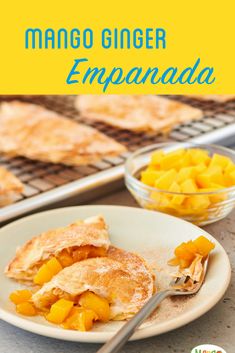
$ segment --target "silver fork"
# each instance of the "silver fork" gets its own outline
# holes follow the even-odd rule
[[[163,291],[157,293],[152,296],[149,300],[132,319],[129,320],[116,334],[97,351],[97,353],[115,353],[119,351],[133,334],[136,328],[138,328],[151,314],[162,301],[169,296],[188,295],[196,294],[201,287],[204,281],[208,266],[209,256],[205,260],[203,266],[203,271],[202,276],[199,282],[194,282],[194,286],[192,290],[188,290],[184,286],[190,278],[185,276],[178,277],[170,282],[169,288]]]

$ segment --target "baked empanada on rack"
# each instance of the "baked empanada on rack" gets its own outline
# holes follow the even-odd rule
[[[10,156],[22,156],[31,159],[54,163],[60,163],[68,165],[76,166],[88,164],[96,161],[106,156],[114,156],[120,154],[125,151],[125,147],[97,130],[74,121],[37,105],[15,101],[10,102],[5,102],[0,105],[0,152],[4,153]]]
[[[15,176],[9,171],[3,167],[0,167],[0,207],[14,202],[15,195],[16,196],[23,191],[23,185],[17,177]]]
[[[203,115],[201,110],[195,108],[180,102],[158,96],[150,95],[82,95],[77,97],[75,105],[83,118],[87,118],[94,121],[100,121],[118,128],[134,131],[157,132],[166,132],[170,130],[178,124],[187,122],[191,120],[202,118]]]
[[[235,94],[231,95],[190,95],[188,96],[199,100],[206,101],[212,101],[220,103],[224,103],[233,100],[235,100]]]
[[[105,256],[110,244],[107,226],[104,220],[101,216],[96,216],[84,220],[75,222],[65,227],[49,230],[33,238],[17,250],[15,257],[8,265],[5,271],[6,275],[11,278],[23,282],[32,282],[39,269],[51,258],[55,258],[65,267],[75,262],[83,260],[92,257]]]

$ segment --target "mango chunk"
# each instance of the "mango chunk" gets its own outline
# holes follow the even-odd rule
[[[185,168],[181,168],[178,173],[176,177],[176,181],[179,183],[181,183],[188,179],[193,178],[195,174],[195,168],[193,167],[183,167]]]
[[[20,314],[27,316],[34,316],[38,313],[37,312],[35,308],[31,303],[27,302],[23,302],[16,305],[16,311]]]
[[[183,155],[179,160],[178,162],[179,166],[177,169],[177,170],[181,170],[179,169],[183,168],[192,166],[191,157],[189,153],[189,150],[186,150],[186,151]]]
[[[224,201],[226,198],[226,193],[216,193],[218,194],[213,194],[208,196],[209,199],[211,203],[215,204],[219,202]],[[205,192],[207,193],[214,192],[222,188],[221,186],[217,186],[217,188],[216,185],[214,187],[208,188],[202,188],[198,190],[202,193]]]
[[[170,205],[168,205],[174,207],[181,204],[182,204],[183,200],[184,202],[185,196],[183,195],[172,195],[170,201]],[[176,182],[174,180],[169,189],[170,192],[179,193],[181,192],[181,188],[179,184]]]
[[[181,159],[185,152],[185,150],[181,149],[169,153],[165,155],[165,156],[161,158],[160,164],[160,168],[161,170],[165,170],[174,169],[175,166],[178,165],[179,159],[180,157]]]
[[[210,158],[207,151],[205,150],[193,148],[194,149],[190,149],[189,152],[191,158],[192,164],[197,165],[202,163],[208,165],[210,161]]]
[[[97,314],[99,320],[105,322],[109,321],[110,315],[110,309],[108,301],[106,299],[99,296],[93,293],[93,292],[89,291],[85,292],[80,296],[79,303],[83,308],[89,309],[93,311]]]
[[[32,293],[30,290],[16,290],[10,294],[9,298],[15,305],[20,304],[26,302],[31,299]]]
[[[157,188],[161,190],[169,190],[169,189],[171,185],[175,179],[177,174],[176,170],[172,169],[168,171],[167,171],[161,176],[156,181],[154,185]]]
[[[197,248],[193,241],[191,240],[186,243],[186,247],[188,251],[194,254],[197,252]]]
[[[155,204],[160,207],[165,207],[169,206],[170,202],[170,201],[169,197],[164,194],[165,193],[158,192],[153,191],[151,194],[151,199],[154,200]]]
[[[60,272],[63,268],[58,260],[54,257],[50,259],[46,264],[46,265],[52,273],[54,275],[55,275]]]
[[[44,308],[42,309],[46,311],[53,305],[51,304],[53,304],[60,299],[59,298],[59,297],[51,292],[49,292],[45,293],[42,297],[41,295],[40,302],[40,307]]]
[[[97,315],[94,311],[80,307],[73,307],[69,315],[62,325],[63,328],[81,331],[88,331],[92,328],[94,321],[98,320],[98,316]]]
[[[207,171],[202,173],[197,176],[196,180],[199,186],[200,187],[204,188],[209,187],[214,183],[222,185],[225,185],[225,180],[223,175],[222,170],[220,166],[210,166],[207,170]]]
[[[205,164],[201,163],[193,167],[194,169],[194,179],[196,176],[197,175],[206,171],[207,167]]]
[[[210,200],[208,196],[206,195],[193,195],[195,196],[191,196],[189,200],[189,207],[191,207],[193,209],[199,210],[206,209],[208,208],[210,204]]]
[[[195,255],[190,249],[187,245],[187,243],[182,243],[175,249],[174,253],[176,257],[180,259],[189,260],[189,261],[194,259]]]
[[[196,257],[197,255],[201,255],[204,257],[208,256],[209,253],[214,249],[215,245],[205,237],[201,236],[197,238],[197,239],[186,242],[181,243],[174,251],[174,255],[176,256],[168,261],[168,265],[175,266],[179,266],[181,269],[190,267],[191,264]]]
[[[43,264],[40,268],[37,273],[34,277],[34,283],[38,285],[43,285],[45,283],[50,281],[53,276],[53,274],[50,270],[46,265],[47,264]]]
[[[164,154],[165,153],[161,150],[158,150],[154,152],[153,153],[151,156],[150,166],[151,165],[152,165],[156,167],[160,166],[161,159],[163,158]]]
[[[102,257],[106,255],[106,251],[107,252],[105,248],[101,247],[92,247],[89,253],[89,256],[92,257]]]
[[[173,181],[169,188],[170,193],[171,192],[175,192],[180,193],[181,191],[181,190],[180,186],[177,182]]]
[[[233,162],[231,162],[233,161],[229,162],[224,170],[225,175],[226,175],[234,171],[235,171],[235,166]]]
[[[58,259],[60,263],[63,266],[61,267],[66,267],[70,266],[74,263],[74,259],[73,258],[67,251],[68,250],[62,250],[58,256]]]
[[[179,265],[181,269],[182,267],[182,269],[190,267],[190,266],[192,262],[191,260],[181,259],[179,259]]]
[[[168,265],[173,266],[177,266],[181,263],[180,262],[179,258],[175,257],[173,258],[168,261]]]
[[[150,186],[154,186],[155,181],[163,174],[163,172],[155,170],[148,168],[147,170],[142,172],[141,175],[141,181],[145,184]]]
[[[171,200],[171,204],[173,207],[182,205],[183,201],[184,203],[185,197],[184,195],[174,195]]]
[[[197,186],[194,180],[192,179],[187,179],[189,180],[185,180],[181,185],[181,189],[183,193],[196,193],[197,191]]]
[[[71,301],[63,299],[59,299],[58,301],[51,306],[50,311],[46,316],[46,319],[51,322],[57,324],[62,324],[62,322],[66,319],[70,312],[73,307],[74,303]]]
[[[221,166],[217,165],[210,165],[207,170],[208,172],[211,176],[212,182],[215,183],[223,185],[225,185],[224,175],[223,174],[223,170]]]
[[[215,248],[215,244],[213,243],[205,237],[203,236],[201,236],[199,237],[193,241],[193,242],[197,249],[197,252],[203,256],[204,257],[208,256],[209,252]]]
[[[93,250],[93,247],[89,245],[83,245],[85,246],[76,247],[78,248],[74,249],[72,255],[74,263],[88,258],[90,254],[91,250]]]
[[[233,186],[235,183],[235,171],[233,171],[229,173],[228,178],[228,186]]]
[[[42,285],[45,283],[50,281],[54,275],[55,275],[62,270],[63,267],[62,267],[60,263],[55,257],[52,258],[40,267],[38,271],[34,277],[34,283],[38,285]]]
[[[215,153],[212,158],[210,162],[210,166],[218,166],[222,168],[223,169],[224,169],[231,163],[232,163],[231,159],[228,157]]]
[[[197,184],[199,187],[200,188],[206,188],[210,187],[211,183],[211,178],[209,174],[203,173],[205,174],[200,174],[196,176],[196,180]]]

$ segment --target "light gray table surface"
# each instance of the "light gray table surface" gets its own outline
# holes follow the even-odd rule
[[[234,270],[233,271],[231,284],[224,297],[214,308],[200,318],[184,327],[162,335],[134,342],[130,342],[123,348],[122,352],[135,353],[182,353],[190,353],[192,348],[200,344],[207,343],[211,343],[219,345],[229,353],[235,353],[235,292],[234,287],[235,283]],[[95,352],[101,345],[95,344],[74,343],[62,341],[39,336],[35,334],[29,333],[8,324],[0,320],[0,353],[75,353],[90,353]],[[225,219],[212,225],[205,227],[225,248],[230,258],[233,269],[235,264],[235,211]],[[137,206],[128,192],[124,190],[94,201],[90,204],[107,204]]]

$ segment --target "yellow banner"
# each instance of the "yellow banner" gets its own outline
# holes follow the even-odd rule
[[[185,94],[190,93],[233,94],[235,90],[234,83],[235,79],[234,22],[235,4],[234,0],[215,1],[209,0],[187,1],[147,0],[142,2],[130,0],[108,1],[81,1],[75,0],[59,1],[49,0],[2,1],[0,13],[0,42],[1,46],[0,73],[0,94],[62,94],[95,93],[116,94],[126,93],[149,94]]]

